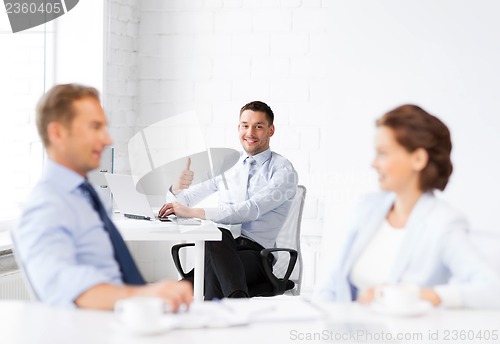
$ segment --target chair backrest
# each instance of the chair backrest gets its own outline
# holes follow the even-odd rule
[[[294,295],[300,295],[303,267],[300,243],[302,214],[306,195],[306,189],[304,185],[299,185],[291,206],[287,217],[284,222],[276,241],[276,246],[279,248],[288,248],[295,249],[298,253],[298,257],[297,262],[289,279],[295,283],[295,288],[288,292]],[[279,252],[277,261],[273,268],[273,272],[276,276],[281,278],[285,274],[288,264],[288,253],[283,252]]]
[[[35,291],[27,273],[25,269],[20,256],[18,252],[17,251],[17,247],[16,242],[14,238],[14,235],[11,234],[12,246],[13,244],[12,252],[15,260],[24,282],[25,287],[30,299],[30,301],[38,301],[39,299]]]

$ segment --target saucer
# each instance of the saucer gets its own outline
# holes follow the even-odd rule
[[[417,316],[429,311],[434,307],[430,302],[421,300],[410,306],[404,308],[394,307],[389,307],[379,302],[375,302],[371,305],[371,309],[372,309],[378,313],[385,315],[394,316]]]
[[[169,318],[162,319],[156,324],[142,328],[133,328],[116,319],[111,323],[112,329],[117,332],[125,333],[138,336],[155,335],[163,333],[168,331],[176,327],[177,323],[178,322],[173,320],[175,319]]]

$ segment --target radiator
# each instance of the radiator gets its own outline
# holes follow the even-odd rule
[[[30,298],[22,277],[21,272],[18,270],[0,274],[0,300],[30,300]]]

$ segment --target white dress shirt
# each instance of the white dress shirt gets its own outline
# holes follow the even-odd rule
[[[215,192],[219,192],[219,202],[217,208],[204,208],[206,218],[220,224],[226,225],[235,224],[242,224],[241,232],[243,236],[250,238],[266,248],[274,247],[276,238],[287,215],[297,188],[298,180],[297,174],[291,163],[280,155],[268,149],[252,157],[256,160],[251,167],[247,191],[247,201],[238,202],[239,185],[244,168],[243,162],[247,157],[246,152],[241,152],[239,161],[223,176],[218,176],[214,178],[193,186],[175,196],[169,191],[167,195],[167,203],[176,200],[190,207],[194,206],[202,200]]]

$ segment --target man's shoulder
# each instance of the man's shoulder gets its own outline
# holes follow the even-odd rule
[[[81,213],[81,208],[71,193],[66,190],[62,186],[58,187],[57,183],[51,183],[45,180],[38,183],[33,189],[23,206],[22,211],[17,223],[16,231],[20,235],[31,235],[35,238],[45,235],[50,235],[52,228],[65,228],[67,229],[76,228],[78,221],[82,221],[85,217]]]
[[[274,151],[271,151],[271,158],[272,162],[274,165],[283,166],[288,166],[293,168],[293,166],[291,162],[286,158],[280,154]]]
[[[29,195],[24,205],[23,210],[26,214],[35,211],[46,211],[50,212],[52,208],[53,209],[59,209],[63,208],[67,205],[67,201],[63,195],[62,190],[48,180],[44,180],[37,183]]]

